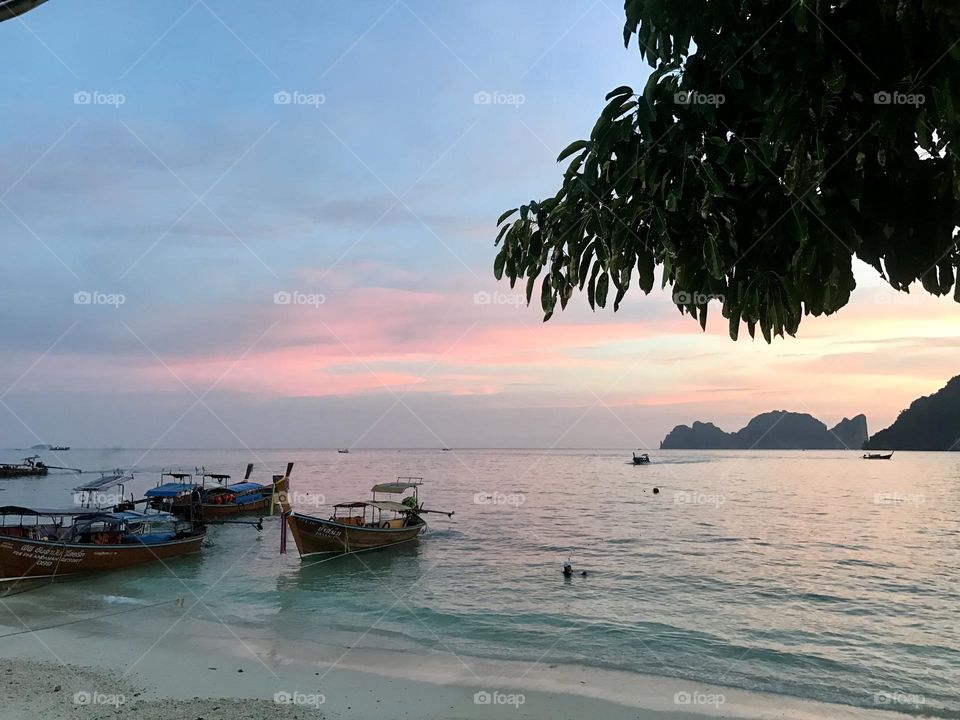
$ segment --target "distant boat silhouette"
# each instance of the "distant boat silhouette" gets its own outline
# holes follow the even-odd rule
[[[343,454],[347,454],[350,452],[349,449],[338,449],[338,453]]]
[[[894,451],[887,454],[879,453],[867,453],[863,455],[863,459],[874,460],[888,460],[892,458]]]

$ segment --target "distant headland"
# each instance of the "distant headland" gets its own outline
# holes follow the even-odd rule
[[[781,411],[764,413],[753,418],[744,428],[732,433],[727,433],[712,423],[694,422],[692,426],[680,425],[674,428],[659,445],[662,449],[860,449],[868,439],[867,420],[862,413],[850,419],[845,418],[833,428],[828,429],[824,423],[809,414]]]
[[[931,395],[922,397],[912,402],[909,408],[902,411],[892,425],[871,437],[864,447],[868,449],[936,451],[960,450],[960,375],[953,378],[939,391]]]

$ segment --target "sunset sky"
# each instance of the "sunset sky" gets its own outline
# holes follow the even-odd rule
[[[648,72],[635,48],[623,49],[620,0],[453,3],[406,1],[242,3],[227,1],[52,0],[21,19],[0,24],[0,46],[4,63],[0,223],[6,270],[0,293],[0,448],[47,442],[86,447],[506,447],[655,447],[671,426],[701,418],[735,430],[755,414],[776,408],[812,413],[829,424],[863,411],[873,432],[886,426],[916,396],[934,392],[960,371],[960,307],[919,293],[898,296],[862,265],[853,303],[836,317],[805,319],[797,340],[731,343],[717,307],[706,334],[670,302],[669,290],[630,296],[619,313],[590,311],[582,297],[545,325],[540,311],[493,277],[495,221],[503,210],[556,191],[562,171],[554,158],[571,141],[588,135],[608,90],[625,83],[641,88]]]

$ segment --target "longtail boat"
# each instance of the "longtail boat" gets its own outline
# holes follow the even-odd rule
[[[887,460],[891,459],[894,453],[892,450],[890,453],[867,453],[863,455],[863,459],[872,460]]]
[[[455,513],[424,509],[417,494],[423,478],[399,477],[396,482],[375,485],[372,490],[372,500],[341,503],[333,506],[333,515],[326,519],[296,512],[292,509],[287,491],[280,494],[280,503],[283,510],[281,530],[281,555],[286,549],[286,530],[289,526],[301,557],[324,553],[349,553],[388,547],[415,540],[428,527],[422,516],[428,513],[444,514],[450,517]],[[377,494],[385,494],[395,497],[391,500],[379,500]]]
[[[204,473],[204,480],[211,479],[219,485],[211,488],[204,487],[201,492],[202,502],[201,507],[204,518],[215,518],[233,515],[268,514],[272,513],[279,492],[286,492],[289,486],[289,478],[295,463],[289,462],[284,475],[273,475],[271,484],[267,485],[248,481],[254,465],[248,464],[243,483],[228,484],[231,475]]]
[[[633,452],[633,464],[638,465],[649,464],[651,461],[648,454],[644,453],[638,454],[637,452]]]
[[[192,473],[180,471],[161,472],[160,481],[157,486],[146,491],[145,498],[148,508],[171,513],[185,517],[190,520],[200,520],[200,506],[202,502],[202,485],[194,481],[194,477]]]
[[[0,509],[0,577],[6,582],[28,578],[54,578],[75,574],[114,570],[199,552],[205,535],[204,525],[182,520],[171,514],[162,512],[110,511],[77,508],[65,510],[45,509],[3,505]]]
[[[49,470],[48,466],[39,459],[39,456],[25,457],[21,463],[10,463],[0,464],[0,478],[37,477],[48,475]]]

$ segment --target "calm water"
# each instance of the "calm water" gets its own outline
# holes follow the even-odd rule
[[[296,460],[292,483],[305,511],[322,495],[327,503],[367,498],[370,485],[404,475],[424,476],[422,495],[429,507],[457,512],[452,520],[432,515],[430,533],[419,544],[317,564],[298,561],[291,538],[289,556],[277,556],[279,522],[270,519],[261,537],[247,527],[214,527],[205,555],[176,563],[176,573],[232,626],[256,625],[280,636],[320,638],[331,629],[358,636],[380,620],[362,642],[371,646],[408,647],[466,655],[606,667],[870,707],[888,707],[911,713],[960,718],[960,455],[898,453],[892,462],[867,462],[849,452],[655,452],[653,466],[628,465],[629,451],[355,451],[343,456],[333,451],[154,451],[73,451],[57,454],[61,464],[93,469],[137,466],[136,495],[157,481],[161,467],[202,465],[240,475],[247,461],[255,461],[261,479]],[[163,572],[136,570],[33,591],[38,604],[66,602],[91,615],[112,609],[106,596],[154,599],[183,594]],[[0,503],[68,504],[76,477],[58,474],[42,479],[0,482]],[[568,556],[590,575],[565,581],[559,570]],[[0,459],[13,459],[25,453],[5,452]]]

